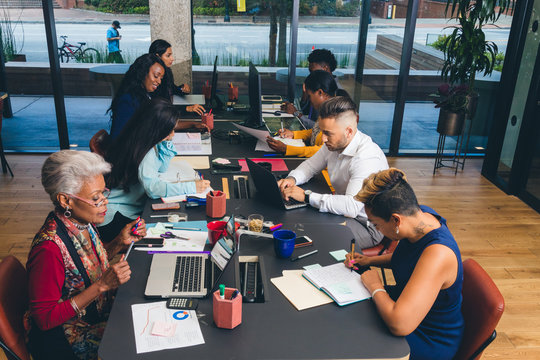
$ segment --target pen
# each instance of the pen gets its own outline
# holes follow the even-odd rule
[[[277,156],[280,154],[265,154],[262,156],[266,157],[270,157]]]
[[[195,231],[202,231],[202,229],[198,228],[182,227],[174,227],[173,225],[172,229],[176,230],[180,230]]]
[[[313,250],[313,251],[303,254],[291,259],[291,261],[295,261],[302,258],[315,254],[319,251],[317,250]]]
[[[141,221],[140,215],[136,220],[136,222],[134,226],[132,227],[131,232],[134,235],[139,235],[139,232],[138,234],[137,230],[140,225]]]
[[[150,215],[151,218],[163,217],[167,217],[170,215]]]
[[[125,255],[124,260],[128,261],[127,260],[129,255],[133,247],[134,243],[134,241],[132,241],[127,250]]]
[[[234,290],[234,291],[231,296],[230,299],[231,300],[235,299],[239,293],[239,292],[238,290]]]
[[[283,125],[283,121],[284,120],[280,119],[281,127],[281,137],[283,135],[284,129]]]
[[[355,243],[355,239],[352,239],[351,242],[351,260],[354,259],[354,253]],[[351,272],[353,271],[353,267],[352,265],[350,270]]]

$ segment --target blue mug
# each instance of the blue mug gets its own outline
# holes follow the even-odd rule
[[[289,258],[292,254],[294,250],[296,236],[295,232],[288,230],[278,230],[273,232],[274,244],[274,249],[277,256],[281,258]]]

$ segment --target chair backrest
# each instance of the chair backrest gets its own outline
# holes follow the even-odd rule
[[[504,310],[504,298],[491,278],[481,266],[474,259],[468,259],[463,262],[463,286],[462,291],[463,299],[462,308],[465,324],[465,330],[463,340],[457,353],[454,359],[478,359],[487,345],[495,338],[495,328],[499,321]]]
[[[394,241],[390,239],[385,236],[378,245],[369,248],[363,249],[362,248],[362,253],[366,256],[373,256],[384,255],[393,253],[398,244],[398,241]]]
[[[17,359],[8,352],[10,350],[21,359],[25,360],[29,360],[30,356],[25,341],[25,330],[23,320],[24,315],[28,307],[28,284],[26,270],[15,256],[9,255],[0,262],[0,339],[9,350],[5,351],[8,359]]]
[[[105,156],[107,149],[109,144],[110,136],[106,130],[102,129],[95,134],[93,136],[90,141],[89,146],[91,151],[102,156]]]

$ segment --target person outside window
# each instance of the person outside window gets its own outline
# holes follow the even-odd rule
[[[107,30],[108,52],[107,63],[124,63],[119,46],[119,42],[122,37],[117,30],[121,28],[119,21],[116,20],[112,22],[111,27]]]

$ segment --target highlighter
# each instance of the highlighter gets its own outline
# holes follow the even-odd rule
[[[219,293],[220,299],[225,299],[225,286],[224,284],[220,284],[219,287]]]

